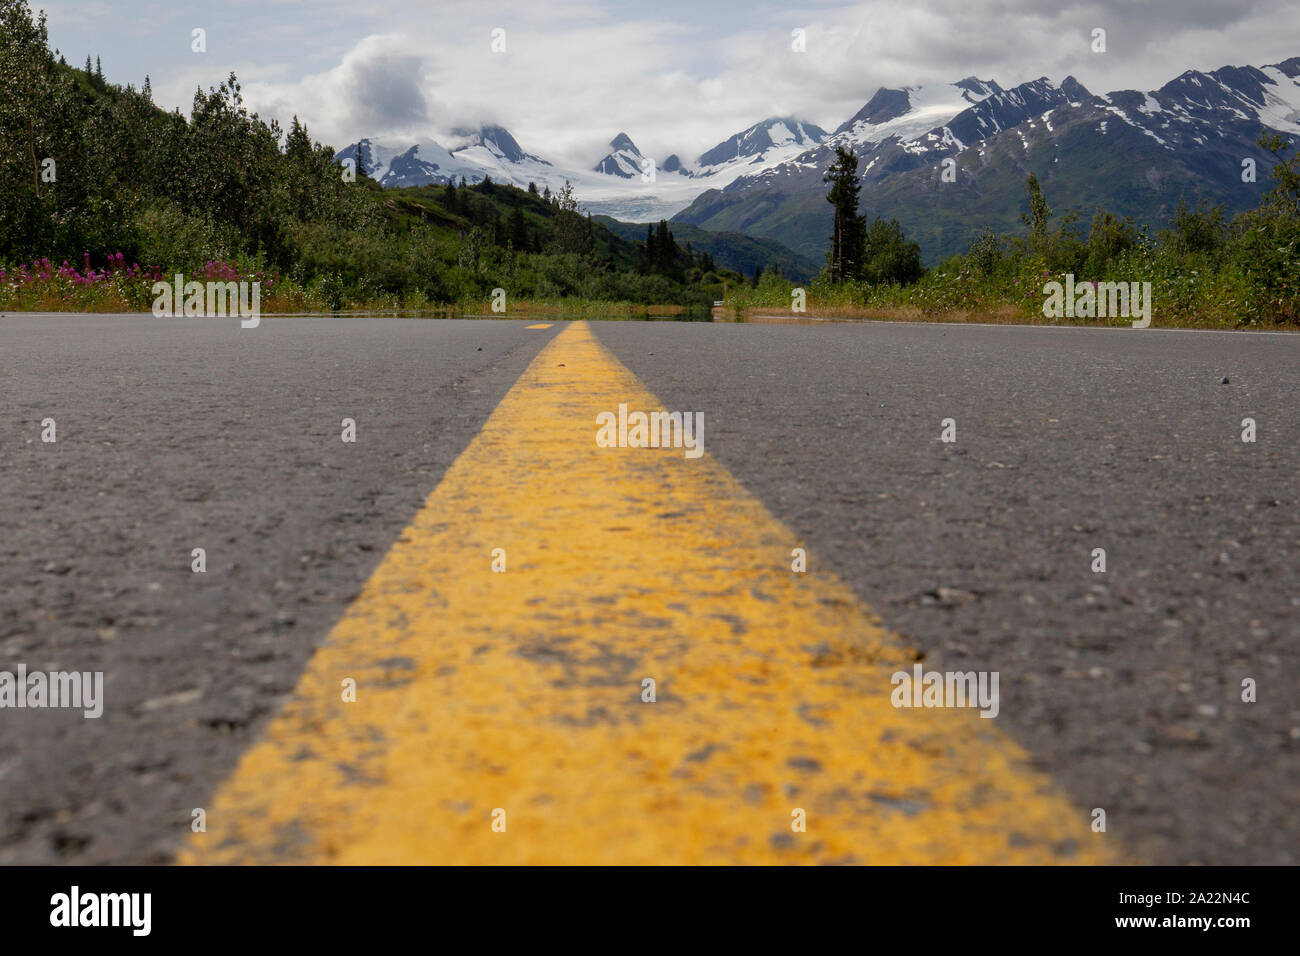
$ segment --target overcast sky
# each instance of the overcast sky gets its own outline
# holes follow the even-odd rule
[[[722,139],[768,116],[792,114],[831,130],[855,112],[878,87],[949,81],[972,75],[1008,86],[1044,75],[1058,82],[1071,73],[1094,92],[1155,88],[1189,68],[1271,64],[1300,54],[1297,0],[1092,0],[893,0],[795,5],[746,0],[529,0],[523,3],[479,0],[28,0],[49,13],[50,40],[74,65],[97,53],[111,81],[140,83],[150,74],[157,102],[188,111],[196,85],[211,86],[235,70],[250,107],[285,124],[297,113],[316,139],[340,147],[363,136],[400,143],[437,138],[450,127],[494,121],[510,129],[525,149],[557,162],[591,166],[616,132],[626,131],[647,156],[678,153],[689,160]],[[192,29],[206,29],[207,53],[191,52]],[[1093,28],[1106,29],[1107,53],[1091,51]],[[791,30],[805,30],[806,53],[793,52]],[[505,53],[491,51],[494,29],[505,30]]]

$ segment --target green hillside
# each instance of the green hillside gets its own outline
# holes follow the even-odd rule
[[[236,76],[196,93],[190,118],[155,106],[147,77],[141,88],[110,83],[88,59],[85,70],[70,65],[50,51],[44,16],[34,19],[25,0],[0,0],[0,281],[0,308],[143,306],[150,279],[179,272],[265,279],[283,308],[482,303],[502,288],[510,302],[574,300],[704,307],[742,277],[714,264],[708,252],[688,253],[663,232],[651,250],[578,213],[579,198],[567,190],[551,195],[499,184],[383,190],[366,175],[354,175],[294,117],[287,128],[246,110]]]

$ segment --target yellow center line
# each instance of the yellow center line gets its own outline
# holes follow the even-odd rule
[[[974,709],[895,709],[890,674],[911,667],[913,654],[883,631],[879,619],[811,555],[808,573],[791,572],[791,551],[801,543],[708,454],[688,460],[681,449],[599,448],[595,441],[598,413],[664,408],[597,340],[585,323],[574,323],[546,345],[445,476],[310,662],[292,698],[214,797],[204,833],[193,835],[183,862],[488,863],[972,863],[1099,862],[1110,858],[1085,816],[1027,764],[1025,754]],[[643,679],[655,680],[656,701],[643,701]],[[492,571],[494,549],[504,549],[505,572]],[[342,700],[345,680],[355,680],[355,703]],[[504,811],[504,833],[492,828],[497,810]],[[807,831],[794,831],[799,810]]]
[[[553,323],[540,323],[526,326],[526,329],[532,330],[533,329],[546,329],[551,327]]]

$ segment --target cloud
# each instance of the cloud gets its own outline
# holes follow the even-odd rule
[[[558,162],[589,165],[601,157],[614,134],[626,131],[647,155],[691,157],[766,116],[793,114],[832,129],[855,112],[879,87],[945,82],[973,75],[1009,86],[1043,75],[1059,80],[1072,73],[1094,92],[1158,86],[1188,69],[1275,62],[1298,54],[1292,0],[1198,0],[1136,4],[1128,0],[872,0],[857,3],[819,2],[796,9],[776,0],[659,0],[655,4],[552,0],[544,4],[495,0],[397,0],[370,7],[340,0],[236,0],[191,14],[186,4],[137,3],[156,20],[118,9],[106,18],[103,0],[56,0],[50,29],[73,63],[103,47],[108,74],[137,82],[150,71],[160,103],[188,108],[195,84],[214,85],[236,67],[250,107],[285,124],[296,113],[316,138],[339,147],[364,135],[402,142],[444,136],[453,127],[496,121],[511,130],[524,148]],[[208,28],[210,55],[196,58],[187,48],[191,19]],[[790,30],[807,30],[807,53],[792,51]],[[1107,30],[1107,53],[1091,51],[1092,29]],[[494,28],[505,30],[506,52],[493,53],[490,42]]]
[[[291,115],[300,116],[316,139],[340,146],[363,135],[379,138],[425,137],[446,120],[447,110],[431,93],[429,79],[434,72],[429,54],[418,49],[407,36],[384,34],[365,37],[344,55],[337,67],[290,82],[245,80],[243,93],[249,106],[265,116],[276,116],[284,123]]]

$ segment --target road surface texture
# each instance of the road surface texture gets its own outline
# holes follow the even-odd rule
[[[0,670],[104,672],[104,716],[68,709],[0,709],[0,863],[215,862],[1007,862],[1300,863],[1300,667],[1300,336],[891,324],[748,325],[360,319],[160,320],[147,316],[0,317]],[[998,672],[1001,697],[992,720],[969,708],[894,708],[891,674],[923,670]],[[597,413],[627,408],[703,413],[703,450],[596,447]],[[807,572],[791,571],[794,548],[807,551]],[[57,441],[41,441],[44,419],[56,420]],[[202,547],[207,571],[192,571],[192,549]]]

